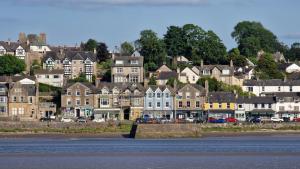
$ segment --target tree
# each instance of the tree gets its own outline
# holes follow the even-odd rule
[[[167,53],[168,55],[173,57],[183,55],[185,55],[185,51],[186,45],[185,39],[184,32],[182,28],[177,26],[170,26],[167,31],[165,35],[164,36],[164,42],[166,46]]]
[[[156,85],[156,78],[153,76],[151,76],[149,80],[148,85]]]
[[[258,62],[256,69],[257,76],[262,79],[283,79],[283,73],[278,70],[278,66],[276,62],[274,60],[271,54],[267,53],[265,53],[260,59]]]
[[[37,70],[41,69],[42,67],[40,63],[39,64],[38,60],[33,60],[33,64],[32,62],[30,69],[30,74],[33,75],[34,75],[34,71]]]
[[[93,39],[89,39],[84,45],[83,43],[83,47],[85,51],[94,51],[97,47],[98,46],[98,42],[97,41]]]
[[[121,54],[124,55],[129,56],[133,54],[134,52],[134,48],[131,43],[130,43],[126,41],[122,43],[121,46]]]
[[[144,63],[149,65],[152,64],[156,65],[157,68],[165,62],[166,54],[164,41],[159,38],[158,38],[156,33],[151,30],[145,30],[140,33],[140,37],[136,42],[136,46],[138,50],[139,48],[140,54],[144,56]]]
[[[168,85],[174,88],[174,84],[176,80],[177,87],[183,84],[177,79],[178,78],[172,77],[170,78],[169,78],[166,84],[167,85]]]
[[[12,75],[20,73],[24,71],[26,67],[25,62],[22,60],[17,58],[17,57],[7,54],[0,57],[0,75]]]
[[[297,60],[299,61],[300,59],[300,43],[293,43],[291,46],[290,51],[289,49],[287,58],[294,61]]]
[[[205,87],[205,82],[207,79],[209,87],[209,91],[220,91],[221,87],[221,84],[216,80],[218,79],[207,77],[202,77],[204,78],[200,78],[197,82],[197,84]]]
[[[69,82],[88,82],[88,79],[87,81],[86,77],[84,73],[81,73],[78,77],[74,79],[70,79]]]
[[[102,42],[98,42],[100,43],[97,43],[97,49],[96,47],[97,54],[97,58],[98,62],[104,61],[108,59],[109,59],[109,53],[108,48],[106,44]]]
[[[240,52],[238,48],[235,48],[231,49],[228,53],[228,61],[229,63],[231,59],[236,67],[237,66],[242,67],[247,65],[247,61],[245,56],[240,55]]]
[[[259,22],[243,21],[244,22],[239,22],[234,28],[234,30],[231,35],[235,40],[238,44],[238,47],[242,55],[246,56],[247,57],[256,56],[256,55],[259,50],[263,50],[266,52],[273,53],[277,51],[284,52],[284,46],[279,42],[277,38],[272,32],[268,30],[260,23]]]

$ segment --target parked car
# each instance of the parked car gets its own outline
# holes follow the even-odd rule
[[[227,120],[220,118],[222,119],[217,119],[210,117],[208,121],[208,122],[213,123],[225,123],[226,121]]]
[[[171,121],[171,119],[165,118],[161,118],[160,121],[160,123],[164,123],[162,124],[166,123],[170,123]]]
[[[87,123],[87,120],[83,117],[78,117],[76,121],[77,122],[83,123]]]
[[[300,118],[294,118],[293,121],[296,122],[300,122]]]
[[[227,123],[237,123],[238,121],[238,120],[232,117],[227,118],[225,119]]]
[[[41,117],[40,120],[42,122],[50,121],[52,120],[48,117]]]
[[[93,122],[100,123],[105,122],[105,119],[103,118],[96,118],[92,120]]]
[[[61,122],[74,122],[74,120],[70,118],[64,117],[62,117]]]
[[[281,118],[277,117],[271,117],[271,121],[274,122],[283,122],[285,121]]]
[[[261,121],[260,117],[253,117],[251,118],[250,118],[249,122],[254,123],[260,123]]]
[[[186,122],[192,123],[196,120],[195,119],[191,117],[187,117],[185,120],[186,120]]]

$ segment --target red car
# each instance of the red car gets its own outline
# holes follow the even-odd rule
[[[294,118],[293,121],[296,122],[300,122],[300,118]]]
[[[228,117],[230,118],[226,118],[226,122],[229,123],[234,123],[238,122],[238,120],[232,117]]]

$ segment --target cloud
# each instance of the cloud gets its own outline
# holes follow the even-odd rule
[[[294,33],[290,33],[283,35],[283,38],[288,39],[292,39],[292,40],[296,39],[300,39],[300,32],[296,32]]]

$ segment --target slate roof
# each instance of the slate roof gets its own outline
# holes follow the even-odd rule
[[[271,104],[276,102],[276,98],[274,97],[262,97],[252,96],[250,97],[238,97],[237,99],[237,103],[241,103],[256,104]]]
[[[200,85],[194,84],[187,84],[180,86],[177,91],[179,91],[183,89],[184,87],[189,86],[190,86],[201,92],[201,95],[205,95],[205,88]]]
[[[35,70],[34,73],[37,74],[64,74],[64,70],[62,69],[55,69],[51,70],[45,69],[41,69],[39,70]]]
[[[210,92],[208,95],[208,101],[212,103],[222,103],[227,102],[227,103],[231,102],[235,102],[236,98],[235,99],[235,94],[230,92]]]
[[[243,82],[243,86],[300,86],[300,80],[289,80],[285,81],[280,79],[271,79],[269,80],[246,80]]]
[[[134,56],[115,56],[115,60],[114,58],[112,66],[115,67],[142,67],[143,65],[143,57],[141,56],[138,57]],[[122,60],[123,62],[123,64],[116,64],[116,60]],[[133,60],[138,60],[138,64],[131,64],[132,59]]]
[[[67,89],[71,87],[75,84],[78,83],[83,85],[90,89],[94,94],[97,90],[97,89],[92,83],[86,82],[70,82],[72,83],[68,83],[63,87],[62,94],[66,94],[67,93]]]
[[[157,80],[168,80],[168,79],[173,77],[176,78],[177,78],[178,75],[177,72],[173,71],[169,72],[160,72],[157,77]]]
[[[9,82],[11,80],[12,82],[16,82],[24,79],[27,78],[34,81],[36,80],[36,77],[34,76],[30,76],[24,75],[26,76],[0,76],[0,82],[5,83]]]
[[[28,51],[29,47],[28,45],[17,42],[10,42],[0,41],[0,46],[3,46],[7,52],[15,52],[18,47],[20,46],[26,51]]]
[[[96,56],[93,52],[87,51],[75,51],[65,50],[61,53],[60,51],[53,51],[47,52],[44,58],[43,57],[43,62],[45,62],[48,58],[52,58],[54,60],[64,60],[66,58],[70,60],[70,61],[75,60],[86,60],[88,57],[91,61],[95,62],[96,60]]]
[[[204,69],[205,70],[209,70],[211,71],[215,68],[219,69],[221,71],[225,69],[231,70],[230,71],[229,75],[233,75],[234,71],[234,68],[229,66],[230,65],[202,65],[204,66],[199,66],[198,68],[200,72],[201,75]]]
[[[175,92],[174,88],[170,87],[172,86],[166,85],[149,85],[149,87],[147,87],[152,89],[152,91],[156,91],[158,87],[161,91],[163,91],[167,88],[172,94],[175,94]]]

